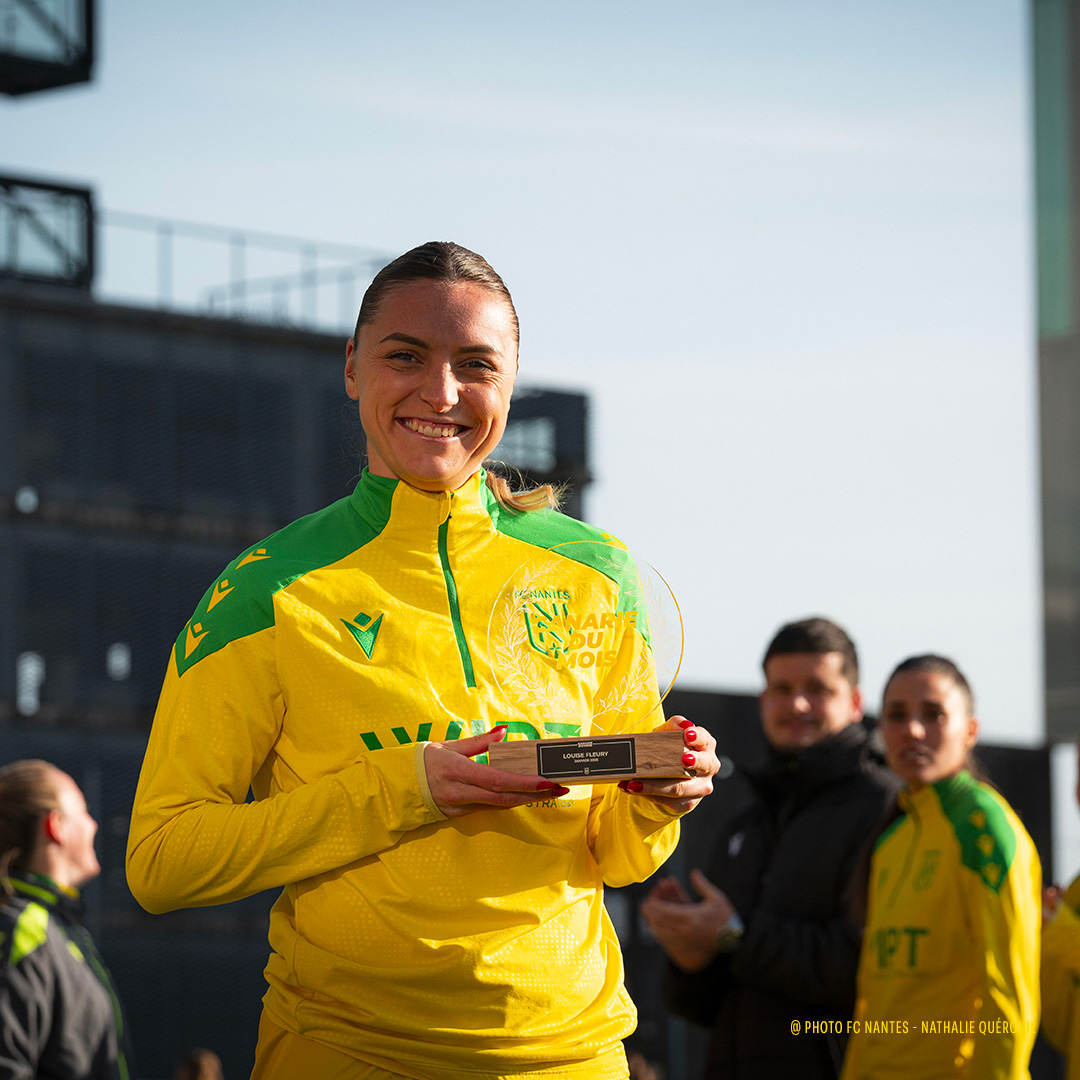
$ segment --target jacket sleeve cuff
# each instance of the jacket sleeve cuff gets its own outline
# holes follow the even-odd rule
[[[417,782],[421,796],[427,808],[435,815],[437,820],[446,820],[446,816],[439,808],[432,797],[425,764],[425,749],[428,744],[427,742],[420,742],[416,744],[414,755],[414,765]]]

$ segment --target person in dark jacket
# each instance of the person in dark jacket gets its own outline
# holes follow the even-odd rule
[[[769,756],[764,771],[737,773],[749,788],[750,804],[721,831],[707,875],[696,868],[691,873],[694,901],[675,878],[662,879],[645,900],[641,912],[669,957],[668,1000],[674,1011],[712,1029],[705,1078],[716,1080],[834,1080],[843,1059],[845,1021],[852,1016],[860,941],[857,895],[866,848],[894,805],[898,782],[886,768],[863,724],[856,649],[847,634],[831,620],[815,618],[784,625],[769,645],[763,661],[767,685],[758,700]]]
[[[0,768],[0,1080],[31,1080],[36,1077],[69,1080],[134,1080],[131,1054],[125,1037],[122,1010],[105,965],[81,920],[78,889],[101,872],[94,848],[97,824],[89,813],[82,792],[69,776],[45,761],[22,760]]]

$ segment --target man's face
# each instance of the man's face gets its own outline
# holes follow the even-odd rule
[[[844,658],[840,652],[779,654],[769,658],[765,665],[766,685],[759,699],[764,734],[772,746],[781,751],[792,751],[807,747],[859,720],[862,715],[862,696],[858,687],[853,686],[842,672]]]

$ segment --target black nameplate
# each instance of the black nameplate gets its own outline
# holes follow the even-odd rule
[[[634,738],[616,739],[606,738],[602,740],[583,739],[574,742],[550,744],[544,741],[537,742],[538,773],[549,778],[583,777],[598,773],[608,775],[632,774],[637,770]]]

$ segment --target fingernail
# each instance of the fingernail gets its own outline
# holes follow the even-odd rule
[[[688,720],[681,720],[678,725],[679,727],[684,729],[689,728],[693,726],[693,722]]]
[[[503,724],[495,726],[491,729],[490,733],[494,734],[501,731],[505,732],[507,729],[507,725]]]
[[[634,793],[639,793],[643,791],[643,785],[642,781],[632,780],[627,782],[627,791]]]
[[[617,786],[620,790],[627,791],[628,787],[628,781],[624,780],[619,782]]]
[[[697,737],[697,733],[695,729],[689,728],[685,730],[685,737],[688,742],[696,741]]]
[[[556,783],[546,780],[542,780],[537,785],[536,790],[541,791],[550,790],[559,787]]]
[[[568,787],[562,786],[553,788],[552,794],[556,797],[561,797],[569,794],[570,790]]]
[[[694,754],[690,752],[687,752],[682,755],[682,762],[684,766],[691,767],[696,763],[696,758]]]

